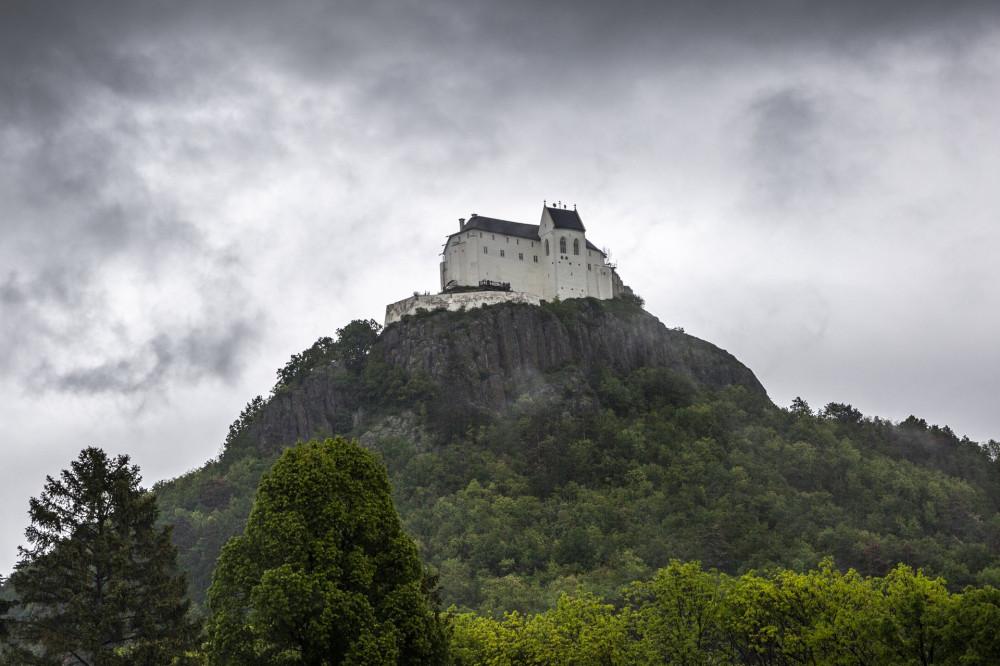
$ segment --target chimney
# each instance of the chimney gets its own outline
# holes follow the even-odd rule
[[[459,218],[460,227],[460,231],[464,230],[465,222],[465,218]]]

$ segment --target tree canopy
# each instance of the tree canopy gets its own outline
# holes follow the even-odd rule
[[[192,646],[199,629],[187,616],[189,602],[185,599],[186,579],[176,571],[176,550],[170,540],[170,528],[155,527],[159,512],[155,496],[141,488],[138,467],[130,465],[128,456],[108,457],[100,448],[85,448],[57,480],[48,476],[42,494],[30,500],[29,512],[31,523],[25,532],[29,547],[20,549],[20,559],[9,581],[16,595],[16,609],[10,621],[7,660],[14,664],[169,664]]]
[[[404,533],[391,498],[386,468],[374,454],[340,437],[319,442],[315,440],[287,449],[261,481],[244,535],[232,538],[222,551],[209,592],[209,661],[213,664],[290,664],[441,663],[446,655],[446,641],[413,540]]]
[[[670,664],[701,665],[718,664],[757,666],[869,664],[996,664],[1000,658],[1000,591],[991,587],[950,594],[943,583],[901,564],[884,578],[863,577],[853,570],[841,574],[827,558],[815,569],[800,573],[782,569],[767,573],[751,572],[737,578],[702,569],[697,562],[672,562],[647,583],[634,583],[618,608],[589,594],[563,595],[554,608],[538,614],[505,613],[502,620],[470,614],[458,615],[454,623],[454,653],[458,664],[535,664],[539,665]]]
[[[290,385],[307,375],[311,369],[321,364],[339,361],[347,368],[355,372],[361,370],[369,353],[374,346],[382,329],[382,325],[372,319],[366,320],[354,320],[336,331],[337,338],[321,337],[308,349],[298,354],[293,354],[289,361],[277,373],[277,383],[274,390]]]

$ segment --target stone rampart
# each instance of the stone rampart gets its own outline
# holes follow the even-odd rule
[[[540,299],[536,295],[522,292],[506,291],[473,291],[442,294],[419,294],[388,305],[386,309],[385,324],[387,326],[402,319],[403,316],[416,313],[418,309],[425,309],[431,311],[442,309],[450,311],[457,311],[463,308],[471,309],[486,305],[493,305],[503,303],[518,303],[536,305],[540,305]]]

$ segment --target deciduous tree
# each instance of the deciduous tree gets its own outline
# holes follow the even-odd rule
[[[446,642],[412,538],[404,533],[390,495],[388,476],[381,461],[358,444],[341,438],[313,441],[287,450],[260,483],[244,536],[232,538],[222,552],[209,593],[209,659],[211,664],[308,664],[441,663],[446,657]]]

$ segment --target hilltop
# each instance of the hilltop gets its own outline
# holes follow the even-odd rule
[[[752,371],[723,349],[660,323],[633,299],[574,299],[541,305],[505,304],[458,312],[417,312],[379,332],[375,322],[354,322],[288,361],[271,396],[251,401],[232,427],[222,453],[199,470],[156,487],[165,517],[173,525],[195,599],[202,599],[222,543],[242,530],[259,477],[287,445],[316,436],[347,434],[383,454],[405,529],[418,540],[423,560],[438,571],[444,603],[478,611],[539,610],[581,585],[611,599],[673,558],[694,559],[731,573],[776,566],[806,569],[831,554],[837,565],[879,575],[899,561],[944,574],[952,585],[1000,581],[1000,471],[980,445],[914,418],[899,424],[864,416],[847,404],[831,404],[816,413],[800,400],[789,410],[774,406]]]
[[[297,440],[323,433],[344,433],[377,423],[382,413],[408,401],[425,406],[433,415],[438,436],[465,432],[470,424],[488,423],[527,401],[560,404],[574,414],[599,410],[599,403],[593,387],[597,376],[628,373],[644,368],[663,368],[713,390],[738,385],[759,396],[767,394],[751,370],[726,351],[677,329],[670,329],[632,302],[576,299],[545,305],[504,304],[460,312],[439,311],[410,316],[386,328],[372,346],[365,370],[369,376],[364,385],[345,381],[350,371],[339,362],[325,362],[309,368],[293,383],[276,392],[246,434],[264,455],[275,453]]]

